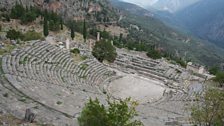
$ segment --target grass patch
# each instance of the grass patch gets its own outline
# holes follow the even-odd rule
[[[20,98],[22,99],[17,99],[20,101],[25,103],[26,102],[26,98],[24,97]]]
[[[89,65],[87,64],[81,64],[80,67],[80,69],[85,70],[86,70]]]
[[[86,56],[80,56],[81,60],[85,60],[89,57]]]
[[[24,59],[19,61],[19,64],[24,64],[28,61],[28,57],[26,56]]]
[[[0,49],[0,55],[4,55],[5,53],[9,53],[10,52],[14,49],[15,49],[16,46],[15,45],[7,44],[6,44],[4,48]]]

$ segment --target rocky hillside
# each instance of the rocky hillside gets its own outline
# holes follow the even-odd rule
[[[9,9],[17,3],[28,7],[31,6],[36,6],[44,10],[46,9],[49,11],[51,11],[56,12],[66,18],[68,18],[76,20],[82,20],[85,16],[85,18],[94,19],[96,20],[95,17],[109,17],[115,19],[116,17],[117,16],[113,13],[114,11],[112,7],[107,0],[31,0],[33,1],[29,0],[1,0],[0,3],[0,8],[4,8],[9,10]],[[97,13],[97,16],[94,15]]]
[[[153,16],[153,13],[152,13],[146,9],[143,9],[143,8],[131,3],[124,2],[117,0],[113,0],[111,1],[114,6],[120,8],[125,7],[122,9],[126,9],[125,10],[135,14],[138,15],[150,16],[148,17]]]
[[[217,63],[221,63],[224,61],[224,57],[222,54],[224,53],[223,49],[221,49],[212,44],[207,42],[191,36],[180,32],[166,25],[156,18],[156,15],[153,16],[145,16],[145,9],[139,7],[139,6],[127,3],[114,0],[112,0],[112,4],[116,7],[120,9],[123,15],[123,18],[120,23],[123,27],[125,27],[129,29],[129,36],[131,36],[136,39],[135,40],[136,42],[140,41],[141,42],[145,42],[157,45],[161,50],[164,50],[178,57],[181,57],[186,60],[190,60],[211,66]],[[148,11],[147,13],[151,13],[153,15],[153,12]],[[134,25],[134,30],[133,28]]]

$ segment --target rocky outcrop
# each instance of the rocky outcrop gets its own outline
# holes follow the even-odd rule
[[[21,4],[25,6],[36,6],[44,10],[45,9],[56,12],[60,14],[64,17],[77,20],[83,19],[88,13],[98,12],[104,10],[102,9],[103,7],[101,6],[108,7],[109,7],[108,2],[107,0],[101,0],[97,1],[91,0],[0,0],[0,8],[5,8],[9,10],[9,9],[17,3]]]

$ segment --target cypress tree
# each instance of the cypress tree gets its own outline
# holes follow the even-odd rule
[[[63,30],[63,19],[61,17],[60,22],[61,30]]]
[[[73,25],[72,23],[71,30],[71,36],[72,40],[74,40],[75,34]]]
[[[123,35],[121,32],[119,38],[119,43],[123,42],[122,41]]]
[[[48,22],[45,16],[44,19],[43,32],[45,37],[48,36],[49,32],[48,31]]]
[[[86,41],[87,35],[86,22],[84,18],[83,29],[83,37],[85,43]]]

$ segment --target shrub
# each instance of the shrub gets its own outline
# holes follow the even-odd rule
[[[20,32],[13,29],[12,29],[8,31],[7,32],[6,37],[12,40],[22,39],[23,38],[23,34]]]
[[[141,126],[143,125],[140,121],[134,120],[134,118],[137,114],[135,108],[137,105],[137,103],[130,100],[130,98],[125,100],[113,101],[107,100],[109,106],[107,108],[98,101],[98,99],[94,100],[90,99],[88,103],[86,104],[81,113],[80,117],[78,117],[78,120],[79,126]]]
[[[198,98],[198,102],[195,103],[191,108],[191,117],[192,121],[195,125],[206,126],[223,126],[224,120],[223,122],[224,112],[224,94],[222,90],[214,89],[210,89],[205,92],[205,94],[201,97],[203,98]]]
[[[148,49],[147,56],[153,59],[157,59],[161,58],[161,55],[159,51],[152,49],[150,49],[149,51]]]
[[[72,49],[70,52],[72,52],[74,54],[80,54],[80,50],[77,48]]]
[[[23,39],[21,40],[25,41],[36,40],[43,38],[42,37],[41,33],[40,33],[33,31],[29,31],[27,32],[23,35]]]

